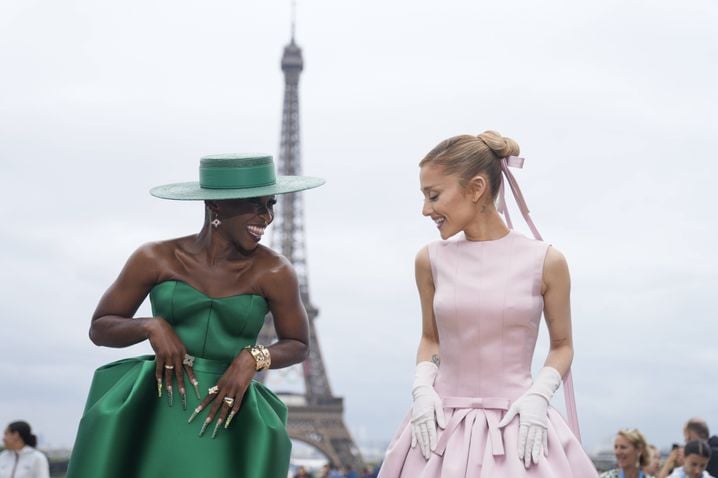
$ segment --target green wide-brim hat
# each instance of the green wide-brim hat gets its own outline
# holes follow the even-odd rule
[[[177,200],[223,200],[248,198],[290,193],[318,187],[325,183],[323,178],[304,176],[277,176],[272,156],[265,154],[220,154],[201,157],[199,169],[199,181],[168,184],[155,187],[149,193],[158,198]]]

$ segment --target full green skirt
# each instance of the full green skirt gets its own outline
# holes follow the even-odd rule
[[[164,390],[162,399],[157,397],[154,356],[143,356],[114,362],[96,370],[70,461],[67,478],[181,478],[185,477],[240,478],[287,478],[291,444],[286,431],[286,406],[268,389],[258,382],[251,383],[243,399],[241,407],[228,429],[220,428],[215,439],[211,438],[215,423],[210,424],[203,437],[197,436],[209,410],[205,410],[190,424],[186,423],[194,408],[199,404],[191,384],[186,383],[187,409],[183,409],[176,382],[174,404],[170,407]],[[228,364],[197,357],[193,368],[203,394],[220,379]]]

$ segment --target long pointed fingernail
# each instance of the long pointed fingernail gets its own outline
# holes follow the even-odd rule
[[[186,392],[184,388],[181,388],[180,391],[181,398],[182,400],[182,404],[183,410],[187,410],[187,399]]]
[[[226,429],[228,428],[235,414],[234,410],[232,410],[229,415],[224,427]]]
[[[158,398],[161,398],[162,396],[162,381],[160,378],[158,381],[157,379],[157,384]]]
[[[168,394],[168,398],[169,406],[172,407],[173,405],[173,388],[172,386],[168,386],[167,389]]]
[[[216,436],[218,430],[222,424],[222,419],[219,419],[216,424],[213,431],[211,439],[212,438],[213,440]]]
[[[208,418],[203,424],[203,425],[200,431],[199,436],[202,437],[206,429],[210,422]]]
[[[196,416],[202,411],[202,408],[200,407],[196,407],[198,408],[195,408],[189,419],[187,423],[191,423]]]
[[[199,383],[196,379],[192,381],[196,394],[198,400],[202,399],[201,398],[199,387]]]

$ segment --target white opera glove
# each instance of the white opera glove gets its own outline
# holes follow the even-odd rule
[[[411,418],[412,448],[419,444],[422,455],[428,460],[431,453],[437,446],[437,434],[436,425],[444,429],[446,425],[441,399],[434,389],[433,384],[438,372],[438,368],[433,362],[423,361],[418,363],[416,367],[415,378],[412,389],[413,402]]]
[[[537,463],[541,454],[547,455],[547,447],[548,407],[551,399],[561,382],[561,375],[555,368],[546,366],[535,377],[533,384],[523,395],[513,402],[498,426],[503,427],[510,423],[517,414],[519,418],[518,457],[523,460],[526,469],[533,463]]]

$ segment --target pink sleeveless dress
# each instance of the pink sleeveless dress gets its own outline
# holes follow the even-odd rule
[[[544,261],[549,245],[511,230],[504,238],[491,241],[468,241],[464,237],[432,243],[428,246],[435,289],[434,311],[439,334],[441,363],[434,387],[442,400],[447,422],[445,430],[438,429],[438,445],[428,461],[423,457],[418,446],[411,449],[410,413],[389,445],[379,478],[465,478],[484,477],[589,478],[598,476],[595,468],[562,416],[550,406],[548,412],[548,454],[527,470],[518,456],[517,445],[519,422],[518,417],[501,430],[497,426],[506,410],[532,383],[531,364],[543,308],[541,289]]]

